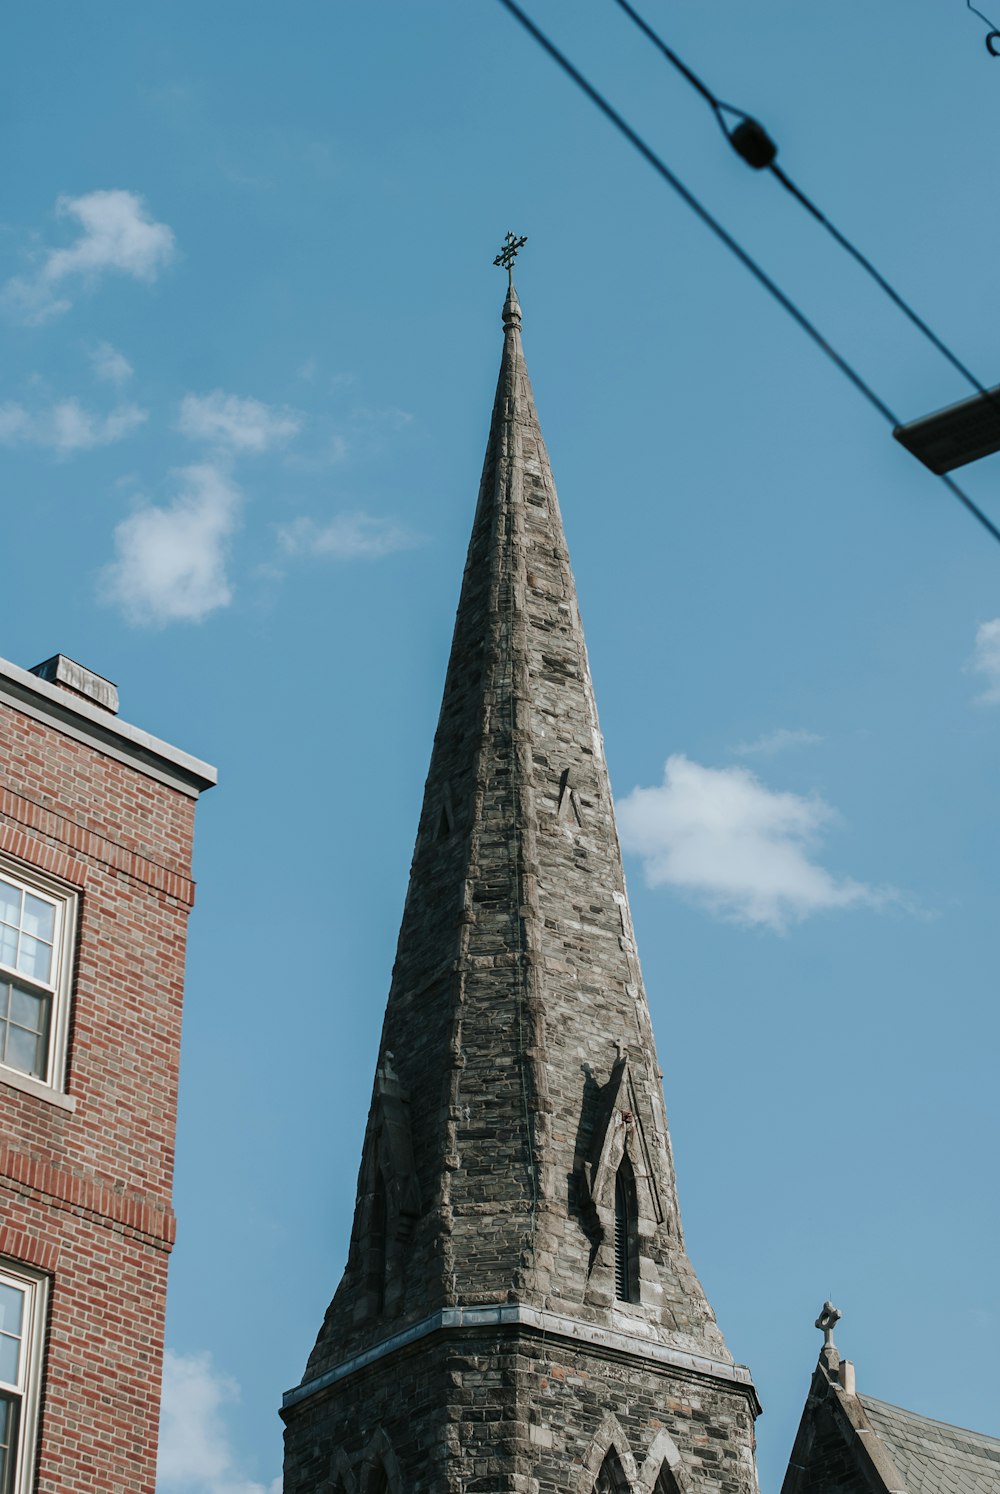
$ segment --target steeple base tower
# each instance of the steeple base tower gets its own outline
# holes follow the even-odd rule
[[[513,1304],[503,1307],[447,1309],[288,1394],[283,1411],[289,1428],[284,1494],[408,1494],[409,1490],[494,1494],[690,1494],[702,1489],[728,1494],[755,1494],[753,1422],[760,1409],[748,1372],[740,1367],[658,1349],[625,1331],[587,1331],[571,1319]]]

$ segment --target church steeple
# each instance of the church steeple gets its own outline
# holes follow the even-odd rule
[[[300,1386],[286,1397],[289,1454],[285,1494],[314,1488],[317,1424],[326,1426],[325,1456],[350,1455],[332,1405],[348,1393],[351,1363],[382,1363],[450,1332],[467,1347],[472,1333],[491,1363],[510,1337],[549,1354],[650,1359],[635,1383],[661,1384],[666,1373],[729,1400],[731,1488],[750,1489],[746,1467],[756,1400],[747,1372],[733,1365],[684,1249],[658,1065],[636,951],[587,656],[557,498],[524,358],[520,308],[512,277],[503,311],[504,345],[488,443],[396,957],[364,1150],[348,1264]],[[593,1476],[613,1447],[628,1480],[627,1404],[613,1415],[614,1393],[570,1418],[580,1457],[591,1456],[615,1418]],[[500,1389],[484,1393],[529,1447],[546,1396],[522,1386],[517,1411]],[[368,1405],[356,1438],[393,1437],[385,1415]],[[459,1415],[444,1388],[427,1425]],[[405,1487],[430,1477],[431,1462],[400,1476]],[[315,1459],[303,1461],[307,1425]],[[500,1478],[490,1489],[521,1487]],[[589,1368],[594,1390],[604,1372]]]

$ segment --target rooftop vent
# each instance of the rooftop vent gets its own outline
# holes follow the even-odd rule
[[[117,714],[119,707],[118,689],[116,685],[62,654],[58,654],[33,667],[29,672],[45,681],[90,701],[113,714]]]

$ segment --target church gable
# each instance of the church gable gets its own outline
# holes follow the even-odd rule
[[[831,1338],[840,1313],[827,1302],[815,1325],[826,1333],[780,1494],[996,1494],[1000,1486],[1000,1439],[945,1424],[858,1393],[854,1364],[841,1358]]]
[[[588,1196],[598,1214],[604,1234],[613,1220],[615,1181],[623,1160],[627,1160],[634,1175],[639,1215],[655,1225],[661,1224],[664,1217],[627,1056],[622,1056],[617,1060],[604,1093],[590,1157],[583,1165],[583,1176]]]
[[[649,1258],[649,1244],[665,1221],[653,1163],[626,1054],[617,1059],[608,1082],[596,1100],[597,1115],[588,1153],[577,1158],[577,1176],[583,1203],[583,1223],[591,1239],[590,1271],[587,1289],[588,1301],[657,1305],[658,1291],[655,1268]]]

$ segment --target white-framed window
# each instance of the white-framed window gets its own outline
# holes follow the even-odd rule
[[[0,1258],[0,1494],[29,1494],[32,1484],[40,1391],[44,1318],[47,1282],[45,1278]]]
[[[52,1088],[62,1088],[64,1078],[77,895],[61,883],[5,857],[0,857],[0,1078],[6,1068]],[[0,1494],[7,1494],[1,1481]]]

